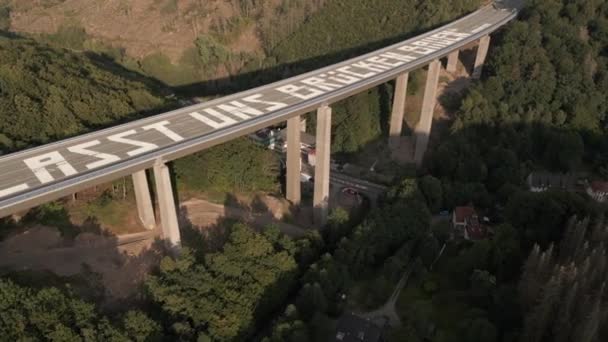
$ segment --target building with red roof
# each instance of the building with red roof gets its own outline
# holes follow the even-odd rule
[[[454,229],[467,240],[480,240],[485,239],[488,235],[488,229],[480,221],[478,214],[473,206],[462,206],[460,207],[456,207],[453,212],[452,223]]]

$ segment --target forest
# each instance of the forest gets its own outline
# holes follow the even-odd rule
[[[229,226],[218,249],[194,231],[187,234],[185,251],[178,257],[165,256],[158,270],[147,280],[136,305],[120,312],[106,313],[64,286],[45,287],[17,279],[0,280],[0,334],[15,339],[47,340],[152,341],[162,340],[235,341],[320,341],[332,335],[334,321],[355,303],[368,308],[384,301],[403,272],[412,271],[397,307],[403,325],[387,332],[388,341],[544,342],[553,341],[592,342],[608,340],[605,284],[608,279],[606,252],[606,206],[595,202],[583,193],[561,191],[529,192],[524,178],[535,171],[587,174],[588,179],[608,179],[608,0],[530,0],[517,20],[493,36],[493,44],[483,77],[458,100],[457,119],[431,150],[421,170],[404,174],[366,217],[357,220],[338,210],[332,212],[327,226],[300,239],[286,238],[274,226],[258,232],[240,223]],[[40,118],[63,112],[74,120],[62,125],[64,115],[58,116],[56,128],[11,124],[1,128],[0,142],[8,150],[41,143],[140,115],[168,104],[144,82],[127,80],[94,68],[92,59],[25,40],[4,39],[0,52],[23,69],[24,77],[11,77],[12,68],[1,67],[0,90],[2,114],[39,124]],[[340,59],[425,30],[479,7],[479,1],[354,1],[328,0],[323,10],[311,16],[284,40],[268,44],[271,57],[263,63],[289,74],[320,66],[318,56]],[[240,140],[180,161],[175,166],[178,178],[201,189],[271,191],[276,188],[277,169],[263,150]],[[336,105],[334,152],[355,152],[385,133],[392,85],[387,84]],[[470,203],[492,218],[493,238],[475,242],[450,240],[450,228],[432,221],[439,212]],[[53,64],[37,61],[47,55],[74,61],[62,64],[59,70],[75,76],[53,82]],[[99,109],[103,116],[87,117],[70,107],[77,103],[92,107],[108,103]],[[270,75],[243,79],[256,85]],[[16,50],[29,58],[15,57]],[[357,295],[363,285],[365,296]]]

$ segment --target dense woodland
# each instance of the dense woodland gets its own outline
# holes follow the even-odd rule
[[[520,18],[496,35],[484,77],[464,95],[451,130],[431,150],[422,170],[399,179],[382,201],[360,221],[339,210],[332,212],[327,228],[298,240],[287,239],[272,227],[258,233],[239,223],[227,229],[221,248],[211,247],[202,236],[189,232],[186,250],[178,257],[166,257],[142,290],[143,304],[111,317],[79,299],[69,288],[45,289],[14,280],[0,281],[0,332],[14,339],[187,340],[212,341],[322,341],[332,334],[335,319],[354,304],[374,310],[385,300],[405,269],[412,272],[398,309],[403,325],[388,332],[389,341],[488,342],[603,341],[608,339],[606,296],[606,206],[595,203],[584,193],[556,191],[529,193],[524,178],[533,170],[585,173],[591,180],[608,178],[608,143],[606,117],[608,105],[608,0],[544,0],[529,1]],[[480,2],[377,1],[371,2],[327,0],[324,8],[292,32],[289,39],[271,45],[274,59],[265,62],[278,67],[287,74],[317,66],[315,58],[331,51],[338,58],[374,47],[376,42],[402,38],[450,19],[478,6]],[[203,189],[225,190],[274,190],[277,170],[265,152],[242,140],[183,160],[175,164],[177,176]],[[390,84],[336,105],[334,151],[354,152],[381,135],[390,97]],[[432,214],[470,203],[492,218],[494,238],[473,243],[449,240],[450,227],[432,222]],[[34,144],[78,132],[61,130],[41,137],[11,133],[6,141]],[[2,44],[24,44],[15,51],[39,49],[50,55],[59,51],[30,42],[8,40]],[[108,116],[90,124],[83,118],[81,130],[106,124],[116,114],[105,107]],[[132,98],[117,90],[115,95],[133,112],[139,112]],[[0,95],[23,92],[2,86]],[[30,97],[41,106],[48,97]],[[25,111],[8,112],[18,118],[31,112]],[[15,106],[15,95],[7,96],[7,105]],[[247,173],[222,171],[247,168]],[[85,58],[60,51],[68,58]],[[46,85],[41,94],[53,94]],[[136,89],[146,89],[139,83],[133,83]],[[435,259],[445,244],[442,258]]]

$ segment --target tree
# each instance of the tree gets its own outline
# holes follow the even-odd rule
[[[19,340],[102,341],[123,341],[128,340],[127,336],[141,340],[145,340],[158,332],[157,328],[151,329],[141,329],[134,335],[130,335],[134,330],[128,328],[126,334],[97,312],[95,306],[80,300],[69,294],[65,294],[56,288],[45,288],[38,290],[17,285],[7,280],[0,280],[0,334],[4,339]],[[142,313],[132,313],[129,317],[137,317],[138,322],[150,326],[158,327],[158,324],[153,322]]]
[[[419,183],[419,187],[426,200],[428,206],[432,213],[436,213],[440,211],[443,206],[443,191],[442,186],[440,180],[432,176],[428,175],[420,179]]]
[[[150,277],[146,284],[153,299],[181,330],[174,330],[179,335],[188,336],[192,332],[187,327],[191,326],[197,334],[204,333],[214,340],[231,340],[239,338],[246,338],[252,334],[257,322],[263,319],[285,300],[294,278],[297,266],[293,256],[263,235],[255,232],[242,224],[236,224],[230,231],[228,241],[220,252],[206,254],[203,263],[196,260],[191,250],[185,249],[177,259],[167,257],[162,260],[159,275]]]

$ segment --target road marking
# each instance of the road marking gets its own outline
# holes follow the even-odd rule
[[[120,157],[115,155],[98,152],[90,150],[88,148],[102,144],[99,140],[92,141],[70,147],[67,150],[71,152],[77,154],[94,157],[102,160],[92,163],[86,165],[87,169],[92,169],[120,161]]]
[[[65,158],[57,151],[53,151],[45,154],[23,160],[24,162],[39,180],[41,184],[49,183],[55,180],[46,167],[54,165],[66,176],[71,176],[78,173],[71,164],[67,162]]]
[[[486,23],[482,25],[471,31],[474,34],[480,32],[491,26],[491,24]]]
[[[151,143],[124,138],[127,136],[133,135],[137,133],[136,130],[131,130],[110,136],[107,139],[114,142],[141,147],[137,149],[127,152],[127,155],[133,156],[145,153],[153,150],[159,147],[158,145]]]
[[[19,184],[21,185],[14,186],[7,189],[1,190],[0,191],[0,198],[11,195],[15,193],[23,191],[29,189],[29,186],[26,184]]]

